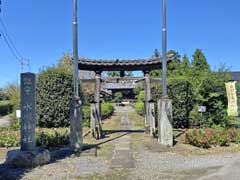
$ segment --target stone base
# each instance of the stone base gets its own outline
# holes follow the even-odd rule
[[[43,165],[49,163],[51,158],[50,153],[48,150],[41,148],[40,148],[33,151],[28,151],[14,150],[10,151],[7,153],[7,157],[5,163],[5,164],[14,168],[32,168]]]

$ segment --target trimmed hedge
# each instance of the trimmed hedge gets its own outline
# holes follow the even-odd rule
[[[69,144],[69,129],[67,128],[49,129],[43,128],[39,128],[41,129],[36,129],[36,142],[37,146],[53,147],[57,147],[67,145]],[[20,146],[20,131],[16,131],[12,130],[8,131],[9,130],[1,130],[0,133],[0,147],[16,147]]]
[[[5,115],[10,114],[13,110],[13,104],[9,101],[0,101],[0,115],[4,116]]]
[[[70,108],[72,96],[73,88],[73,79],[72,74],[64,69],[60,68],[56,68],[52,67],[42,71],[38,74],[37,81],[37,118],[39,127],[51,128],[56,127],[68,127],[70,123]]]

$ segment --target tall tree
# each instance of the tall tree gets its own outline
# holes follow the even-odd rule
[[[60,59],[57,65],[58,67],[63,68],[67,70],[72,72],[73,70],[73,64],[72,55],[69,53],[65,53]]]
[[[194,71],[209,71],[210,69],[210,67],[208,63],[206,58],[201,49],[196,49],[195,53],[193,55],[192,67]]]
[[[181,65],[182,69],[183,74],[188,74],[190,69],[190,64],[189,59],[186,54],[183,56],[182,63],[182,67]]]

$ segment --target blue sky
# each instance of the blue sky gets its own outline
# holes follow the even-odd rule
[[[147,58],[151,56],[155,48],[161,49],[161,0],[79,0],[79,55],[92,58],[104,58],[108,59],[117,58],[123,59],[132,58]],[[240,14],[239,9],[240,5],[240,1],[236,0],[229,1],[223,0],[168,0],[168,50],[173,49],[177,51],[181,54],[186,54],[191,58],[193,53],[196,48],[201,48],[205,54],[212,68],[216,69],[219,65],[224,63],[235,71],[240,70],[240,34]],[[2,0],[2,12],[1,16],[14,43],[23,56],[29,58],[31,62],[32,71],[38,72],[40,68],[56,63],[63,53],[72,51],[72,0],[9,0]],[[0,37],[0,86],[3,86],[10,82],[18,80],[18,76],[20,71],[19,64],[7,47],[2,37]]]

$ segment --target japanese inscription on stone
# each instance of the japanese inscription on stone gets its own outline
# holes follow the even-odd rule
[[[35,103],[36,99],[35,98],[35,74],[31,73],[22,73],[21,76],[21,150],[26,151],[30,151],[35,149],[35,129],[36,125],[35,108]]]

